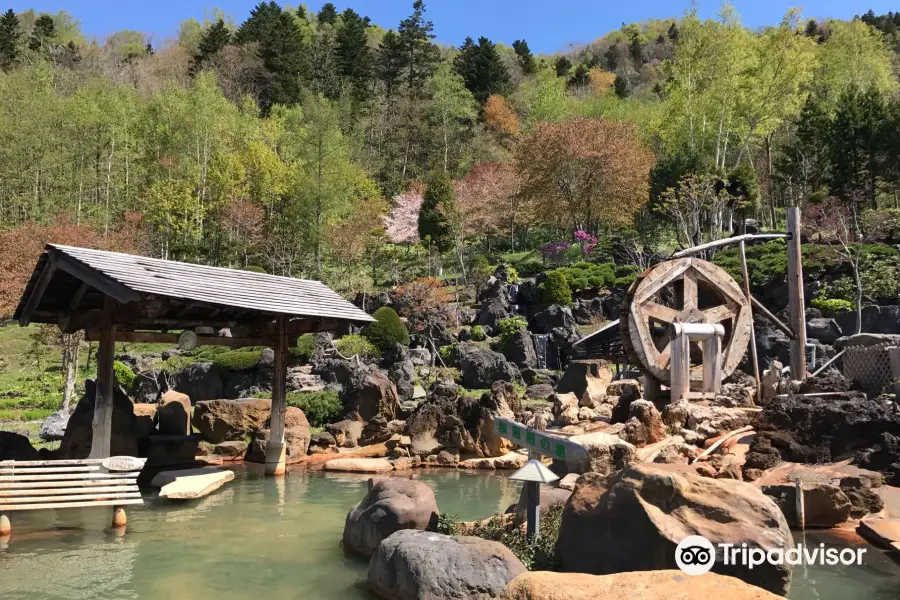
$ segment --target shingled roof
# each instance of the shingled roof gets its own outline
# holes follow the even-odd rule
[[[160,298],[165,307],[153,320],[161,322],[167,318],[198,322],[213,315],[221,322],[254,312],[260,320],[280,315],[364,324],[374,319],[319,281],[277,276],[252,272],[172,261],[120,253],[52,244],[48,244],[40,258],[17,308],[14,318],[27,321],[53,323],[74,312],[102,309],[104,294],[113,298],[121,305]]]

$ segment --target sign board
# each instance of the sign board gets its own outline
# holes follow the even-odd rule
[[[102,460],[101,464],[103,468],[109,471],[118,472],[138,471],[142,469],[145,463],[146,459],[144,459],[128,456],[114,456]]]
[[[541,455],[564,461],[577,460],[587,458],[587,451],[583,446],[569,440],[527,427],[515,421],[501,417],[494,417],[495,430],[500,436],[512,441],[518,445]]]

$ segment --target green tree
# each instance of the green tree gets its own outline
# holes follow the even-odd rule
[[[557,77],[562,77],[567,76],[572,67],[572,63],[566,56],[562,56],[557,58],[554,64],[555,72]]]
[[[232,39],[232,33],[225,24],[224,19],[219,19],[204,31],[199,41],[197,54],[195,55],[193,60],[192,69],[195,73],[202,69],[208,62],[230,43]]]
[[[318,22],[321,24],[326,24],[333,25],[336,23],[338,15],[337,10],[334,4],[330,2],[326,2],[322,7],[320,11],[317,15]]]
[[[478,102],[483,105],[491,94],[503,94],[508,88],[510,81],[509,74],[496,48],[495,44],[485,37],[480,37],[477,45],[473,44],[471,38],[467,38],[454,61],[454,66],[469,90]]]
[[[336,39],[336,62],[340,75],[350,82],[354,99],[358,102],[365,101],[369,94],[374,60],[372,51],[369,46],[366,29],[368,25],[368,18],[363,18],[354,11],[348,8],[342,14],[341,25],[337,32]]]
[[[56,39],[55,23],[52,16],[47,14],[43,14],[35,21],[29,43],[29,49],[33,51],[48,54]]]
[[[384,36],[379,46],[376,58],[375,72],[378,79],[384,84],[386,97],[391,98],[401,83],[404,61],[404,48],[400,38],[393,30],[389,30]]]
[[[451,174],[451,156],[457,165],[462,157],[465,144],[471,136],[474,123],[477,118],[477,110],[475,101],[471,93],[467,90],[461,77],[447,64],[441,64],[430,81],[429,89],[430,97],[426,111],[426,117],[431,128],[437,135],[429,137],[439,141],[440,152],[444,171]]]
[[[10,9],[0,16],[0,66],[4,71],[8,71],[15,63],[19,55],[19,46],[21,35],[19,28],[19,20],[14,11]]]
[[[515,40],[513,43],[513,48],[515,53],[518,58],[523,71],[527,75],[532,75],[537,69],[535,60],[526,41],[524,40]]]
[[[420,237],[423,241],[427,239],[442,253],[451,249],[454,243],[453,220],[455,212],[455,194],[452,182],[445,172],[441,170],[435,170],[430,174],[418,218],[418,228]]]
[[[408,331],[394,309],[386,305],[373,312],[373,317],[377,320],[366,327],[362,333],[369,341],[383,352],[391,350],[395,344],[409,345],[410,339]]]
[[[874,209],[879,178],[886,169],[885,164],[887,139],[892,135],[882,129],[888,121],[883,95],[874,87],[864,91],[851,87],[846,90],[838,102],[838,108],[831,126],[828,139],[828,149],[830,162],[829,185],[831,192],[846,201],[868,201]]]
[[[433,23],[424,19],[425,7],[423,0],[415,0],[413,4],[413,13],[401,22],[398,28],[399,40],[403,50],[402,63],[406,76],[406,82],[409,89],[414,91],[422,88],[427,80],[433,73],[439,60],[439,51],[434,42]]]

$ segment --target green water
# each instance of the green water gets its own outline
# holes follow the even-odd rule
[[[14,514],[14,535],[5,551],[0,549],[0,600],[111,599],[182,600],[205,599],[226,600],[264,597],[269,600],[371,600],[363,587],[367,562],[344,554],[339,544],[346,512],[365,495],[367,476],[292,470],[282,479],[265,478],[257,468],[237,467],[235,480],[205,499],[182,505],[148,498],[145,505],[128,508],[128,531],[122,538],[104,531],[112,512],[105,508]],[[870,550],[865,567],[795,570],[791,600],[900,599],[900,570],[881,554]],[[518,498],[519,485],[506,479],[506,475],[444,470],[415,473],[433,489],[441,510],[471,521],[501,511]]]

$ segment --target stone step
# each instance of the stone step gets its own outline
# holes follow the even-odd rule
[[[893,544],[900,543],[900,519],[896,518],[890,519],[870,519],[861,521],[858,527],[858,533],[864,538],[881,547],[891,547]]]
[[[164,471],[157,474],[150,483],[154,487],[160,487],[160,497],[165,497],[171,499],[194,499],[203,497],[211,493],[229,481],[234,479],[234,472],[226,469],[208,468],[202,468],[177,471]]]

